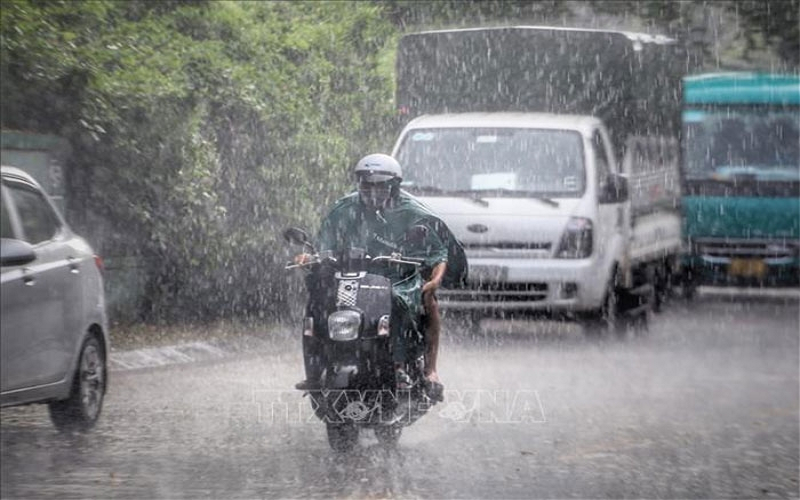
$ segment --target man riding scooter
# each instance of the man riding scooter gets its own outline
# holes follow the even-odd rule
[[[356,162],[354,172],[358,185],[357,191],[337,201],[322,223],[318,237],[319,252],[329,251],[337,254],[349,248],[361,248],[371,255],[383,255],[397,253],[422,260],[423,292],[424,312],[422,316],[426,343],[425,381],[432,399],[443,400],[443,387],[437,372],[437,359],[441,322],[438,305],[435,293],[445,279],[451,282],[464,281],[466,271],[466,262],[460,244],[443,222],[418,200],[400,188],[402,169],[396,159],[384,154],[371,154]],[[319,388],[322,351],[316,338],[303,336],[306,379],[295,386],[300,390],[313,390]],[[396,337],[394,354],[396,383],[399,389],[408,389],[413,382],[402,368],[405,351],[399,332],[392,332]],[[415,310],[420,304],[411,304],[402,294],[394,293],[392,298],[403,310]],[[409,229],[416,226],[425,228],[424,235],[408,242]],[[302,253],[295,258],[296,263],[305,263],[310,256]]]

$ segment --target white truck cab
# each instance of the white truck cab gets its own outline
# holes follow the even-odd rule
[[[680,218],[676,210],[661,210],[661,206],[638,199],[654,190],[644,177],[634,172],[638,162],[633,156],[620,164],[629,171],[620,173],[606,127],[600,119],[589,116],[541,113],[496,112],[425,115],[408,122],[392,150],[404,170],[403,188],[414,194],[441,216],[465,247],[469,268],[468,287],[440,292],[442,308],[480,312],[531,312],[548,315],[608,319],[609,302],[615,313],[622,301],[644,303],[626,299],[638,293],[650,293],[656,276],[669,271],[664,268],[680,250]],[[653,170],[653,161],[638,161],[642,164]],[[633,146],[625,149],[632,152],[647,150]],[[652,154],[672,161],[664,152]],[[663,177],[657,177],[654,185],[662,186]],[[677,173],[677,154],[673,162]]]

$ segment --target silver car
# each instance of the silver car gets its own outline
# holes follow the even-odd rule
[[[31,403],[47,403],[52,421],[59,430],[87,430],[95,424],[100,414],[107,385],[107,359],[109,343],[101,269],[102,262],[86,241],[73,233],[39,184],[28,174],[17,168],[3,166],[0,200],[1,321],[0,336],[0,403],[3,407]]]

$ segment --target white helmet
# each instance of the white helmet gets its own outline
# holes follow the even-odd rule
[[[400,164],[392,157],[388,155],[379,153],[365,156],[357,162],[354,168],[354,173],[359,181],[374,183],[385,182],[394,180],[398,182],[402,180],[402,170]]]
[[[393,157],[383,154],[372,154],[362,158],[355,165],[354,172],[359,184],[358,189],[361,202],[367,207],[374,210],[379,210],[387,207],[391,199],[397,194],[402,177],[402,171],[400,165]]]

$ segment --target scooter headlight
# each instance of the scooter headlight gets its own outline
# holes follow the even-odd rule
[[[361,316],[359,312],[354,310],[343,310],[332,313],[328,318],[328,327],[330,338],[335,341],[347,341],[356,339],[360,330],[361,320]]]

